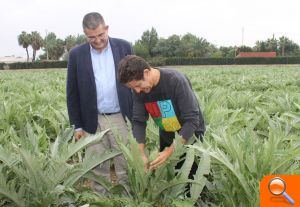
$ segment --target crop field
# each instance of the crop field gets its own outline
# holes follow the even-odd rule
[[[75,142],[72,136],[74,130],[69,126],[65,95],[66,70],[34,70],[0,71],[0,206],[109,206],[126,206],[130,207],[147,206],[203,206],[248,207],[259,206],[259,181],[267,174],[300,174],[300,65],[273,65],[267,66],[257,65],[254,66],[174,66],[188,76],[197,95],[207,128],[203,143],[197,142],[191,145],[182,146],[178,143],[175,152],[166,164],[154,172],[145,172],[143,162],[139,156],[136,142],[130,137],[130,146],[119,143],[120,151],[110,151],[100,155],[95,154],[85,157],[84,148],[91,143],[101,139],[104,132]],[[129,181],[128,185],[116,185],[94,175],[89,169],[123,152],[127,161]],[[157,154],[158,130],[150,119],[147,134],[150,158]],[[106,196],[98,195],[89,188],[88,180],[95,180],[102,184],[110,193]],[[184,151],[187,157],[182,168],[178,172],[173,169]],[[187,178],[193,162],[199,165],[193,181]],[[190,185],[190,195],[186,194],[186,185]]]

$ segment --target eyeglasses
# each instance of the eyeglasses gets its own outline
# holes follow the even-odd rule
[[[94,40],[95,42],[98,37],[100,40],[105,38],[106,34],[106,32],[104,32],[95,36],[86,36],[88,40],[93,42]]]

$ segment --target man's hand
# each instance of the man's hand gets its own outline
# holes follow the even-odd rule
[[[150,166],[149,170],[154,170],[158,167],[165,163],[167,160],[172,154],[174,152],[174,148],[173,144],[169,147],[165,148],[165,150],[159,153],[158,157],[153,161],[150,164]]]
[[[82,130],[78,130],[76,131],[75,129],[74,136],[76,141],[77,141],[81,138],[85,136],[85,132]]]

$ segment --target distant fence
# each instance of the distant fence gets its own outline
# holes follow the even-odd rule
[[[170,58],[158,57],[147,59],[147,61],[153,66],[176,65],[241,65],[250,64],[248,65],[255,64],[300,64],[300,57],[284,57],[262,58],[253,57],[249,58],[194,58],[172,57]],[[5,63],[0,63],[0,70],[9,69],[26,69],[61,68],[67,68],[67,61],[38,61],[33,63],[31,62],[27,62]]]

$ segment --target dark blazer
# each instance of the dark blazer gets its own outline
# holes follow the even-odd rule
[[[66,90],[67,94],[67,105],[69,117],[71,125],[75,125],[75,128],[81,128],[87,132],[93,134],[96,132],[98,124],[98,116],[95,77],[93,71],[89,43],[85,43],[72,49],[69,56],[67,76],[67,86]],[[130,89],[123,85],[117,80],[118,68],[118,64],[121,59],[127,55],[133,54],[132,47],[127,41],[114,38],[109,38],[110,43],[113,55],[116,73],[116,83],[119,102],[121,112],[124,118],[127,117],[130,121],[132,117],[132,94]]]

